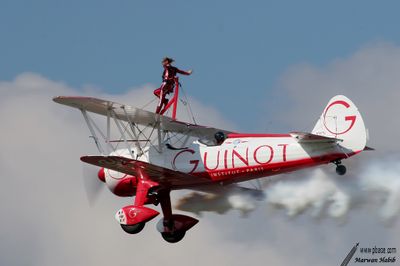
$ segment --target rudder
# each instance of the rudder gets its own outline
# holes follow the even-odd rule
[[[345,96],[341,95],[337,95],[330,100],[312,131],[313,134],[328,137],[342,139],[341,146],[354,152],[357,152],[363,150],[366,144],[367,136],[363,119],[357,108],[353,102]]]

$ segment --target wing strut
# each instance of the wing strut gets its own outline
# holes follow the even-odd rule
[[[139,135],[138,135],[134,126],[135,125],[131,120],[131,119],[126,110],[125,106],[120,107],[123,109],[124,113],[127,118],[129,125],[133,135],[134,135],[134,138],[131,138],[135,140],[135,144],[136,148],[140,150],[140,154],[144,154],[144,152],[139,142]]]
[[[112,111],[111,113],[113,117],[115,123],[123,139],[126,146],[129,147],[129,145],[127,141],[127,139],[125,135],[125,133],[122,129],[120,122],[118,119],[116,119],[115,113]],[[134,156],[132,152],[132,149],[128,149],[132,159],[133,157],[134,159]]]
[[[92,135],[91,137],[94,139],[96,146],[100,154],[104,155],[104,152],[101,146],[98,141],[98,138],[94,129],[91,123],[86,111],[82,109],[80,109],[85,120],[90,131]]]

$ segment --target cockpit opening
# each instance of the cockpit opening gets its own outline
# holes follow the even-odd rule
[[[221,131],[219,131],[215,133],[213,138],[204,138],[197,140],[202,144],[203,144],[207,146],[218,146],[222,144],[225,141],[226,137],[225,133]]]

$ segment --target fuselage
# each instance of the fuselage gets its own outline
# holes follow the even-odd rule
[[[237,182],[260,177],[273,175],[328,162],[338,159],[347,157],[337,146],[330,143],[320,143],[301,145],[290,134],[265,134],[255,135],[237,134],[225,140],[221,145],[208,146],[198,141],[194,141],[189,147],[179,150],[165,149],[161,154],[155,149],[149,149],[149,162],[158,165],[181,172],[207,177],[213,181],[224,181]]]
[[[165,145],[160,153],[156,147],[150,146],[145,153],[137,159],[159,166],[177,171],[207,178],[210,183],[222,183],[226,184],[279,174],[330,162],[336,160],[342,159],[354,154],[344,154],[342,150],[335,144],[329,143],[315,143],[301,144],[289,134],[236,134],[229,137],[222,144],[210,146],[202,143],[198,140],[194,141],[189,145],[181,149],[174,149]],[[123,179],[131,177],[112,170],[106,170],[106,182],[109,188],[114,192]],[[120,150],[112,154],[128,157],[130,157],[128,150]],[[134,186],[134,180],[130,182],[130,186]]]

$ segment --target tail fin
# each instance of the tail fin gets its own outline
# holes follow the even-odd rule
[[[362,118],[357,108],[351,100],[342,95],[337,95],[331,99],[325,108],[320,118],[312,131],[313,134],[328,137],[341,139],[344,141],[339,144],[345,148],[357,152],[362,150],[365,148],[367,137],[365,126]]]

